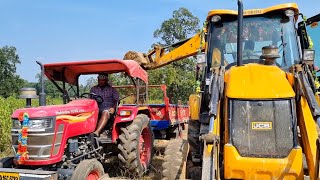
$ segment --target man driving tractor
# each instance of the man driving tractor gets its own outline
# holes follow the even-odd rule
[[[119,94],[108,82],[108,74],[102,73],[104,74],[99,74],[97,78],[98,80],[98,85],[95,86],[91,88],[90,92],[102,97],[103,101],[102,103],[99,103],[99,113],[101,116],[98,122],[96,129],[94,133],[97,136],[99,136],[102,130],[106,125],[112,114],[113,115],[114,114],[117,101],[119,100]]]

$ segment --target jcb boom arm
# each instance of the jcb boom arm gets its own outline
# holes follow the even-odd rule
[[[203,39],[201,35],[201,33],[197,33],[196,35],[191,38],[187,39],[171,45],[163,47],[159,46],[155,46],[153,50],[151,50],[148,54],[132,51],[127,52],[124,57],[124,60],[130,59],[133,60],[138,61],[143,68],[148,70],[151,69],[155,69],[176,61],[181,60],[181,59],[195,55],[200,51],[198,50],[203,51],[205,48],[205,43],[202,44],[201,39]]]
[[[317,15],[316,15],[307,19],[306,22],[307,27],[308,25],[312,25],[312,24],[320,21],[320,14],[319,14]]]

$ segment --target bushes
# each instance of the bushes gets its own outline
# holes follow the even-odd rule
[[[23,99],[18,99],[14,97],[10,97],[6,98],[0,97],[0,157],[3,157],[7,155],[11,152],[11,125],[12,127],[11,115],[16,109],[23,108],[25,105],[25,100]],[[47,103],[48,105],[57,104],[61,104],[63,100],[59,99],[53,99],[49,97],[47,99]],[[38,100],[32,100],[32,106],[38,106]]]

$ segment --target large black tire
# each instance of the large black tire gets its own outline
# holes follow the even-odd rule
[[[202,179],[201,178],[201,173],[200,160],[199,158],[199,162],[194,162],[192,158],[193,154],[195,154],[199,155],[200,153],[200,143],[199,139],[200,133],[200,125],[199,121],[195,120],[189,120],[188,127],[188,137],[189,149],[188,156],[187,171],[187,175],[189,179],[198,180]]]
[[[148,169],[150,165],[152,159],[153,151],[153,135],[150,124],[148,115],[140,114],[139,113],[133,121],[129,126],[121,128],[121,134],[119,137],[120,143],[119,141],[118,148],[120,151],[118,157],[123,166],[131,176],[142,176]]]
[[[0,168],[12,168],[14,164],[13,161],[14,157],[6,157],[1,159],[0,160]]]
[[[199,138],[200,128],[200,124],[199,122],[194,120],[190,120],[188,124],[188,140],[190,147],[190,153],[192,152],[199,153],[200,147],[199,149],[200,143]],[[191,158],[191,157],[192,156],[188,157]]]
[[[182,139],[171,139],[169,143],[165,150],[164,156],[163,171],[163,180],[165,180],[186,179],[186,165],[187,157],[189,146],[187,141]]]
[[[104,174],[104,169],[101,163],[95,159],[90,159],[88,160],[84,160],[79,163],[76,167],[76,168],[71,177],[71,180],[85,180],[89,179],[94,180],[96,179],[97,180],[103,176]]]

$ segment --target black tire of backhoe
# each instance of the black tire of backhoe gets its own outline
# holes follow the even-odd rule
[[[179,138],[180,139],[171,139],[169,143],[165,150],[164,157],[164,161],[162,165],[163,169],[162,176],[163,174],[163,180],[186,179],[186,166],[184,166],[184,163],[186,163],[187,159],[186,160],[187,154],[188,145],[187,141]]]
[[[139,114],[133,121],[129,126],[121,128],[121,134],[119,137],[120,143],[118,144],[118,148],[120,151],[119,155],[118,153],[118,158],[120,159],[120,163],[124,166],[126,170],[128,170],[130,176],[137,177],[139,177],[143,175],[148,169],[150,165],[152,159],[153,153],[153,134],[151,128],[151,127],[148,116],[143,114]],[[140,153],[138,149],[140,138],[142,132],[144,128],[148,128],[151,134],[151,150],[150,159],[148,163],[147,164],[147,169],[146,167],[145,169],[140,161]]]
[[[199,147],[200,147],[199,135],[200,131],[200,123],[198,121],[194,120],[190,120],[188,124],[188,138],[189,146],[190,148],[189,153],[194,152],[199,153],[200,149]],[[189,160],[191,157],[192,156],[188,156]]]
[[[104,174],[104,169],[101,163],[95,159],[87,159],[89,160],[84,160],[79,163],[76,167],[76,168],[73,172],[72,177],[71,175],[71,180],[86,180],[91,171],[97,171],[99,174],[99,178],[101,178]]]

